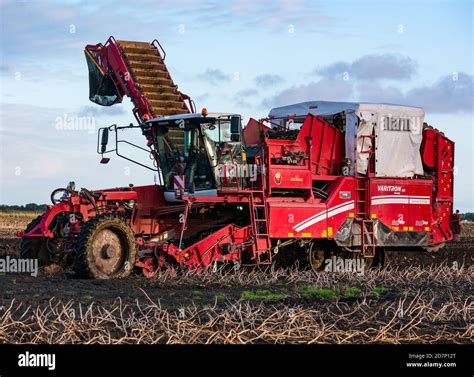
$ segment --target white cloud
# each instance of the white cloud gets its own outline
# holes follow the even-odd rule
[[[207,70],[202,73],[198,75],[198,78],[206,82],[216,86],[224,82],[228,82],[232,80],[231,79],[230,75],[223,72],[222,70],[218,69],[214,69],[208,68]]]
[[[412,89],[407,92],[405,99],[407,103],[418,103],[428,111],[439,113],[473,112],[474,102],[474,80],[473,76],[462,72],[444,76],[434,83],[430,85],[423,86]]]
[[[263,75],[256,76],[254,81],[255,81],[256,86],[265,89],[276,86],[283,83],[285,80],[280,75],[274,74],[261,74]]]
[[[404,91],[394,86],[383,86],[373,82],[361,82],[356,85],[357,91],[357,98],[360,100],[380,102],[386,102],[416,106],[424,108],[426,112],[437,113],[442,113],[473,112],[474,96],[474,84],[473,76],[459,71],[456,75],[448,75],[441,77],[435,82],[431,84],[420,86]]]
[[[327,66],[316,69],[315,73],[323,77],[330,78],[342,78],[344,74],[348,74],[348,77],[361,80],[376,80],[380,79],[401,80],[407,80],[413,77],[417,70],[417,65],[415,61],[409,57],[393,53],[388,53],[384,54],[380,54],[364,55],[351,63],[342,61],[331,64]]]
[[[327,79],[321,79],[321,80],[298,86],[294,86],[284,90],[272,97],[265,99],[262,103],[262,107],[270,108],[274,107],[287,105],[302,102],[314,100],[323,100],[336,101],[349,100],[353,93],[353,87],[352,83],[348,81]]]

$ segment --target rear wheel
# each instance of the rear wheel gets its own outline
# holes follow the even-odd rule
[[[123,220],[117,217],[109,216],[98,216],[86,222],[82,228],[77,242],[75,246],[75,271],[79,276],[100,279],[123,278],[129,276],[134,266],[137,256],[137,248],[134,233],[128,224]]]
[[[308,247],[308,263],[312,271],[316,272],[324,270],[325,265],[325,261],[327,258],[329,253],[320,245],[316,244],[315,242],[311,242]]]

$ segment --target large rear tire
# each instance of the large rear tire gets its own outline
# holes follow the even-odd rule
[[[74,248],[75,252],[75,271],[78,276],[88,278],[103,279],[124,278],[130,275],[134,266],[137,256],[137,248],[134,233],[128,224],[120,218],[114,216],[106,215],[92,218],[84,224],[79,235],[78,240]]]

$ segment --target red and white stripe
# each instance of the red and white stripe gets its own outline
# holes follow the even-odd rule
[[[316,214],[310,217],[295,225],[293,228],[295,231],[299,232],[323,220],[334,216],[343,212],[350,211],[348,210],[354,209],[354,202],[353,200],[345,202],[327,209]]]
[[[397,204],[405,204],[424,205],[428,205],[432,202],[430,196],[398,195],[382,195],[378,196],[373,196],[371,199],[371,205],[376,205]]]
[[[177,190],[184,190],[184,176],[176,175],[173,178],[174,189]]]

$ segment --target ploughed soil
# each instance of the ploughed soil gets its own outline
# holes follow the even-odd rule
[[[309,342],[324,343],[469,343],[474,335],[472,316],[474,311],[474,223],[464,223],[460,241],[449,243],[437,253],[396,251],[387,252],[385,269],[369,270],[362,274],[321,272],[317,274],[299,267],[282,268],[268,267],[242,268],[238,271],[206,271],[199,274],[185,272],[174,275],[161,273],[150,279],[137,274],[122,280],[89,280],[76,278],[73,273],[54,266],[45,267],[35,277],[24,273],[0,274],[0,343],[156,343],[305,343]],[[19,241],[15,235],[35,216],[20,214],[0,214],[0,258],[19,256]]]

